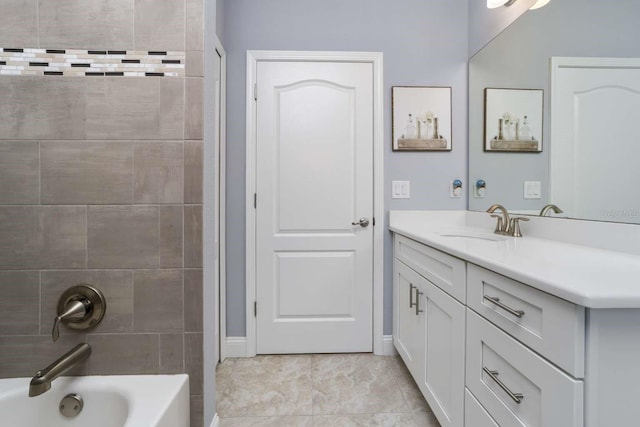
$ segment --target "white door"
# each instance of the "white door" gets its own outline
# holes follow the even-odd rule
[[[568,216],[586,219],[622,222],[640,222],[640,188],[637,184],[640,180],[640,170],[637,166],[637,160],[640,156],[640,137],[638,131],[640,120],[640,59],[586,58],[553,58],[551,145],[551,202],[561,207]]]
[[[256,240],[257,353],[372,352],[373,225],[351,225],[362,217],[372,222],[373,208],[373,68],[372,63],[263,61],[257,64]]]

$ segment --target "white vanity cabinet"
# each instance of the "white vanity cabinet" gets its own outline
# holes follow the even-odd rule
[[[442,426],[473,427],[495,426],[548,427],[584,427],[583,410],[584,393],[585,309],[402,236],[394,234],[394,344]]]
[[[464,285],[465,269],[464,262],[400,236],[396,235],[394,267],[394,344],[440,423],[444,427],[462,427],[464,420],[464,382],[465,308],[463,304],[434,284],[431,280],[439,282],[447,289],[464,298]]]

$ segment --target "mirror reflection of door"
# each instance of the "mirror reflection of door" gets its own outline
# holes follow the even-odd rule
[[[551,138],[553,142],[551,162],[551,199],[570,216],[586,219],[627,223],[640,223],[640,169],[636,164],[640,156],[640,134],[637,127],[640,122],[640,59],[586,58],[552,58],[552,109]]]

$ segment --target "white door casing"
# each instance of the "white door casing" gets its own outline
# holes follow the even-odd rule
[[[620,222],[640,223],[640,190],[636,184],[640,176],[635,163],[640,154],[640,142],[636,126],[640,119],[640,58],[570,58],[556,57],[552,59],[551,100],[551,158],[550,201],[561,207],[569,217]]]
[[[381,54],[304,52],[248,52],[248,98],[247,208],[247,354],[268,353],[366,351],[382,352],[382,227],[351,225],[352,221],[366,216],[372,223],[375,216],[382,217],[382,183]],[[257,319],[253,311],[253,301],[259,301]],[[253,89],[257,82],[258,102],[254,99]],[[258,208],[253,210],[254,194],[257,193]]]

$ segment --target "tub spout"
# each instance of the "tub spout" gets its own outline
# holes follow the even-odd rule
[[[38,370],[30,382],[29,391],[29,397],[34,397],[44,393],[50,389],[52,381],[66,372],[74,366],[88,358],[91,353],[91,348],[86,342],[78,345],[66,353],[43,370]]]

